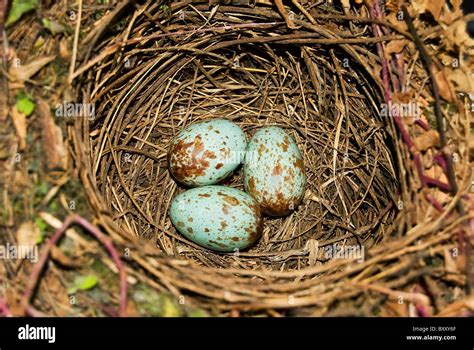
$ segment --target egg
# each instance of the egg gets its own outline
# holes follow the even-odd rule
[[[229,187],[217,185],[213,185],[189,189],[176,196],[172,201],[169,211],[169,215],[173,224],[180,233],[191,241],[203,247],[220,252],[231,252],[244,249],[250,246],[258,239],[262,232],[263,222],[260,210],[255,200],[248,194],[240,190]]]
[[[306,178],[303,157],[294,139],[281,128],[273,126],[260,128],[253,136],[248,143],[244,164],[244,183],[245,189],[257,202],[264,213],[273,216],[281,216],[286,215],[296,208],[303,198],[306,182]]]
[[[190,187],[195,187],[216,184],[231,174],[241,163],[244,156],[247,143],[245,134],[239,126],[231,121],[224,119],[213,119],[195,123],[188,126],[178,133],[171,143],[168,154],[168,166],[173,177],[179,182]]]

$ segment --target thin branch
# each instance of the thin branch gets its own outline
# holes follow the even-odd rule
[[[126,271],[117,251],[114,246],[110,238],[105,235],[99,230],[85,219],[78,215],[70,215],[65,220],[63,224],[54,234],[48,242],[38,262],[35,266],[30,276],[23,298],[23,304],[26,314],[34,315],[35,311],[30,304],[32,298],[39,281],[41,273],[48,259],[53,247],[59,240],[65,232],[71,225],[76,224],[82,227],[95,237],[107,250],[117,267],[119,272],[120,282],[119,315],[122,316],[126,316],[127,294],[127,290]]]
[[[82,14],[82,0],[79,0],[79,5],[77,20],[74,37],[73,48],[73,49],[70,66],[69,69],[69,76],[68,80],[70,84],[72,82],[75,69],[76,62],[77,56],[77,52],[79,37],[80,29]]]

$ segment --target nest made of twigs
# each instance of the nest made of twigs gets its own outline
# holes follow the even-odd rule
[[[434,231],[428,224],[407,238],[403,233],[417,224],[408,208],[417,208],[414,170],[397,134],[393,121],[380,115],[380,105],[384,102],[379,72],[380,60],[374,52],[374,43],[380,41],[370,35],[362,17],[358,36],[354,36],[355,24],[335,10],[315,10],[305,15],[292,14],[292,21],[300,28],[291,32],[274,7],[264,4],[249,6],[219,6],[216,11],[206,3],[191,4],[188,0],[164,7],[157,4],[145,5],[114,27],[108,39],[95,44],[96,63],[75,84],[80,87],[83,102],[95,104],[95,118],[78,121],[73,131],[74,149],[81,177],[89,193],[89,202],[97,214],[97,222],[121,245],[137,244],[141,247],[156,244],[156,250],[147,248],[130,255],[134,268],[146,270],[149,283],[177,295],[187,293],[202,305],[224,309],[292,308],[307,305],[320,305],[322,314],[335,300],[358,295],[365,280],[387,280],[408,267],[396,259],[413,240]],[[185,239],[172,226],[167,213],[172,197],[185,190],[172,179],[167,168],[166,155],[170,141],[177,132],[190,123],[216,117],[232,119],[250,136],[262,125],[279,125],[294,137],[304,157],[308,181],[304,200],[294,213],[284,218],[266,218],[263,235],[256,245],[238,254],[220,254],[202,248]],[[340,249],[356,247],[365,254],[360,261],[329,257],[325,248]],[[239,170],[223,184],[242,189],[242,174]],[[383,274],[380,267],[393,263],[391,273]],[[391,288],[403,284],[400,279],[392,279]]]

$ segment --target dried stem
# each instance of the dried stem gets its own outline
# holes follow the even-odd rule
[[[127,290],[126,271],[117,251],[109,237],[105,235],[85,219],[78,215],[69,215],[64,221],[63,225],[59,228],[58,228],[45,247],[39,260],[35,266],[30,276],[23,298],[23,305],[27,314],[34,315],[35,311],[30,304],[32,298],[37,285],[38,285],[41,273],[48,259],[52,249],[57,243],[64,233],[71,225],[76,224],[83,228],[91,234],[106,248],[117,267],[119,272],[120,282],[120,290],[119,313],[122,316],[126,316],[127,294]]]

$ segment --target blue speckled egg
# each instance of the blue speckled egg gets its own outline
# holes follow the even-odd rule
[[[240,164],[244,156],[247,143],[245,134],[237,124],[225,119],[213,119],[192,124],[183,129],[172,141],[168,153],[168,163],[170,171],[174,178],[179,182],[188,186],[193,187],[215,184],[219,182],[231,174]]]
[[[300,203],[304,195],[306,179],[303,157],[294,139],[281,128],[271,126],[259,129],[250,140],[247,149],[244,165],[244,181],[245,189],[257,202],[265,214],[276,216],[288,215]]]
[[[199,245],[215,251],[224,252],[231,252],[244,249],[254,243],[261,234],[263,221],[260,210],[254,199],[245,192],[229,187],[215,185],[190,189],[176,196],[171,203],[169,214],[173,224],[179,232],[191,241]]]

